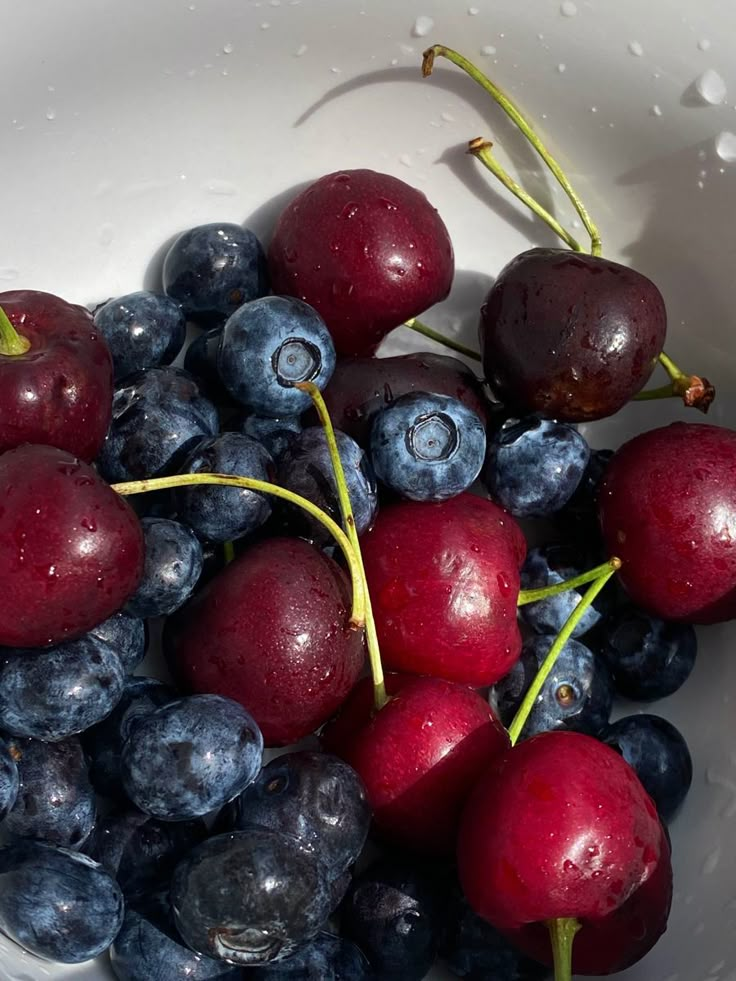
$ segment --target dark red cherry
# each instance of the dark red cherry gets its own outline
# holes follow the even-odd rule
[[[423,193],[393,176],[365,169],[341,171],[326,175],[297,195],[285,208],[277,222],[268,253],[268,264],[273,292],[296,296],[315,307],[328,325],[339,355],[371,355],[388,332],[447,296],[454,273],[454,255],[447,228]]]
[[[110,488],[92,467],[60,449],[39,445],[25,444],[0,456],[0,646],[35,647],[58,643],[82,635],[119,610],[136,589],[143,570],[144,541],[139,520],[127,502]]]
[[[562,249],[536,248],[520,254],[504,267],[488,294],[481,310],[479,333],[485,376],[496,396],[518,414],[536,413],[563,421],[595,420],[614,414],[642,388],[650,376],[665,342],[666,314],[663,298],[655,285],[639,272],[607,259]]]

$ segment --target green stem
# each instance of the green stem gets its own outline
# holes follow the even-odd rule
[[[574,938],[582,926],[575,918],[557,918],[547,922],[553,954],[554,981],[572,981],[572,954]]]
[[[439,56],[444,57],[464,71],[487,92],[517,126],[540,157],[563,189],[573,205],[591,239],[591,253],[595,256],[600,255],[602,250],[600,234],[579,197],[562,169],[531,125],[511,99],[473,64],[457,52],[443,45],[437,44],[427,49],[423,54],[422,73],[427,78],[432,72],[435,58]]]
[[[329,413],[319,390],[312,382],[300,382],[294,386],[309,394],[324,431],[333,468],[342,520],[355,557],[363,585],[365,604],[366,643],[373,684],[375,709],[379,710],[388,702],[375,622],[356,527],[343,467]]]
[[[225,541],[223,544],[223,553],[225,564],[228,564],[233,561],[235,557],[235,553],[234,544],[232,541]]]
[[[696,408],[706,414],[715,396],[716,392],[715,388],[706,378],[696,375],[688,375],[679,368],[663,350],[657,359],[670,377],[670,383],[657,388],[642,391],[633,397],[632,401],[639,401],[663,399],[672,397],[681,398],[686,406]]]
[[[517,606],[521,606],[551,597],[590,583],[611,569],[616,572],[621,565],[620,560],[614,558],[577,576],[550,586],[520,590],[517,601]]]
[[[474,156],[513,194],[529,209],[548,225],[557,236],[572,250],[576,252],[584,252],[583,248],[577,241],[551,213],[517,183],[496,159],[492,152],[492,143],[481,138],[476,138],[468,143],[468,153]]]
[[[17,332],[4,310],[0,306],[0,356],[16,356],[24,354],[30,349],[31,343],[27,338]]]
[[[520,706],[508,730],[512,747],[516,744],[548,676],[552,670],[560,653],[571,636],[580,619],[608,581],[621,566],[621,561],[614,556],[606,565],[606,570],[588,588],[580,601],[569,615],[535,677]]]
[[[213,473],[193,473],[112,484],[112,489],[122,496],[144,493],[184,486],[221,485],[248,489],[283,499],[303,509],[323,525],[335,539],[345,557],[348,566],[352,588],[352,607],[350,629],[364,629],[366,622],[366,599],[365,578],[352,545],[342,529],[323,511],[310,501],[280,486],[248,477]]]
[[[481,361],[481,355],[476,351],[468,347],[463,344],[448,337],[428,326],[416,318],[412,318],[406,321],[403,325],[432,340],[471,359]]]

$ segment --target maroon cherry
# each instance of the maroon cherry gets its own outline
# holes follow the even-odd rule
[[[294,743],[322,725],[337,709],[358,678],[364,662],[363,632],[350,628],[350,590],[347,578],[335,561],[303,540],[274,538],[253,545],[235,559],[169,621],[168,654],[173,673],[188,691],[229,696],[248,708],[260,727],[268,746]]]
[[[388,332],[447,296],[454,273],[453,250],[445,225],[424,194],[395,177],[365,169],[329,173],[308,187],[289,203],[278,219],[267,257],[273,292],[297,296],[315,307],[324,318],[340,355],[371,355]]]
[[[599,513],[606,546],[622,559],[621,581],[636,604],[662,619],[706,623],[725,621],[736,617],[736,431],[712,425],[679,422],[641,434],[620,447],[609,463],[599,492]]]
[[[0,588],[3,598],[0,608],[0,646],[33,647],[55,644],[83,634],[119,610],[135,590],[142,574],[144,547],[140,522],[129,505],[104,482],[92,467],[59,448],[26,444],[0,455]]]
[[[26,442],[50,445],[66,450],[87,462],[95,459],[105,437],[111,417],[113,382],[112,360],[105,341],[97,331],[91,314],[83,307],[70,304],[54,295],[38,291],[21,290],[0,293],[0,453]]]
[[[521,641],[517,620],[519,572],[526,548],[522,532],[514,519],[492,502],[466,492],[440,504],[400,502],[382,509],[372,530],[360,540],[384,666],[392,670],[431,675],[475,686],[491,685],[508,672],[519,657]]]
[[[561,249],[537,248],[522,253],[503,268],[482,305],[479,333],[485,375],[495,395],[517,413],[539,413],[550,418],[575,422],[602,418],[613,414],[640,391],[654,370],[666,336],[666,313],[663,299],[655,284],[639,272],[604,258]]]
[[[484,698],[470,688],[435,678],[400,678],[388,676],[388,690],[395,693],[381,710],[363,722],[342,747],[329,731],[325,735],[326,745],[345,759],[362,777],[374,815],[374,828],[386,839],[397,845],[434,854],[449,854],[454,851],[460,814],[472,789],[493,758],[509,748],[508,735]],[[350,715],[350,708],[362,707],[362,698],[343,708],[340,716]]]
[[[456,397],[486,422],[489,409],[481,382],[470,368],[454,357],[423,352],[386,358],[365,357],[339,358],[331,379],[324,391],[323,396],[335,428],[344,431],[363,446],[368,442],[373,414],[400,396],[413,392],[430,392]]]

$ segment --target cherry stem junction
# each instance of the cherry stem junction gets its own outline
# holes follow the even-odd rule
[[[310,501],[280,486],[248,477],[213,473],[197,473],[176,475],[112,484],[112,489],[122,496],[126,496],[185,486],[210,485],[221,485],[247,489],[283,499],[301,508],[322,524],[336,540],[347,562],[352,588],[352,605],[350,629],[362,630],[366,624],[366,595],[365,578],[351,543],[339,525],[321,509]]]
[[[669,384],[657,388],[641,391],[632,398],[637,401],[652,400],[673,397],[681,398],[686,406],[696,408],[706,414],[715,396],[715,388],[706,378],[696,375],[688,375],[680,369],[663,350],[659,356],[658,360],[669,376],[671,380]]]
[[[375,709],[379,710],[388,702],[378,639],[359,541],[346,480],[329,412],[318,388],[311,382],[298,382],[295,387],[309,394],[325,434],[336,483],[337,493],[343,524],[355,558],[363,589],[365,612],[366,643],[373,684]]]
[[[574,577],[552,585],[537,588],[520,590],[517,601],[517,606],[521,606],[555,596],[577,587],[587,585],[606,573],[613,567],[611,563],[616,563],[614,572],[620,567],[620,562],[617,558],[606,562]]]
[[[562,627],[524,698],[508,730],[512,747],[516,744],[548,676],[552,670],[559,655],[585,612],[609,580],[621,567],[621,560],[613,556],[602,568],[605,569],[590,586],[570,614]]]
[[[0,306],[0,356],[17,356],[25,353],[30,349],[31,343],[27,338],[17,332],[4,310]]]
[[[422,74],[427,78],[432,72],[437,55],[447,59],[466,73],[486,91],[520,130],[541,158],[567,195],[590,237],[591,243],[591,254],[597,256],[601,254],[602,248],[600,233],[561,167],[549,151],[536,131],[514,103],[503,91],[467,59],[452,49],[437,43],[423,53]]]
[[[553,957],[554,981],[572,981],[572,953],[574,938],[582,926],[575,918],[557,918],[547,922],[547,927],[549,931]]]
[[[228,564],[234,560],[235,556],[235,552],[234,543],[231,541],[225,541],[223,544],[223,557],[226,564]]]
[[[415,318],[411,318],[404,323],[404,326],[446,347],[459,353],[472,360],[481,361],[481,355],[476,351],[457,341],[442,334]]]

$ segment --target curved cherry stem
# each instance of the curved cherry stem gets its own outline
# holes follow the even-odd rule
[[[4,310],[0,306],[0,356],[16,356],[24,354],[30,349],[31,343],[27,338],[17,332]]]
[[[225,541],[223,544],[223,557],[226,565],[234,560],[235,556],[235,552],[234,543],[231,541]]]
[[[520,590],[517,600],[517,607],[542,600],[563,593],[594,581],[611,569],[615,571],[620,567],[620,560],[614,558],[579,575],[550,586]]]
[[[546,923],[549,932],[553,956],[554,976],[554,981],[572,981],[572,954],[574,938],[581,927],[579,921],[573,918],[556,918]]]
[[[663,350],[659,356],[658,360],[669,376],[671,380],[669,384],[656,388],[642,391],[633,397],[633,401],[655,400],[672,397],[681,398],[686,406],[696,408],[706,414],[716,395],[715,387],[705,378],[697,375],[689,375],[683,372],[679,368]]]
[[[601,254],[602,248],[600,233],[566,175],[529,122],[510,98],[474,65],[467,59],[452,49],[437,43],[423,53],[422,73],[425,78],[432,73],[435,57],[440,56],[445,58],[465,72],[486,91],[517,126],[541,158],[567,195],[574,207],[591,239],[591,254],[597,256]]]
[[[299,382],[295,387],[309,394],[325,434],[336,483],[338,499],[343,523],[348,538],[350,542],[363,587],[365,610],[366,643],[373,684],[375,709],[379,710],[388,702],[375,622],[362,557],[362,553],[357,532],[348,489],[331,419],[325,403],[319,390],[312,382]]]
[[[436,342],[469,358],[477,361],[481,361],[481,355],[476,351],[453,339],[448,337],[437,331],[415,318],[405,321],[404,326]]]
[[[511,745],[514,746],[518,740],[546,680],[553,668],[559,655],[585,612],[609,580],[621,566],[621,560],[613,556],[606,565],[606,570],[588,588],[580,601],[569,615],[535,677],[508,729]]]
[[[111,485],[112,489],[122,496],[144,493],[184,486],[221,485],[248,489],[283,499],[303,509],[323,525],[335,539],[345,557],[348,566],[352,589],[352,608],[349,626],[352,630],[364,629],[366,622],[366,596],[365,579],[351,542],[337,523],[312,502],[280,486],[248,477],[213,473],[184,474],[126,482],[121,482]]]

